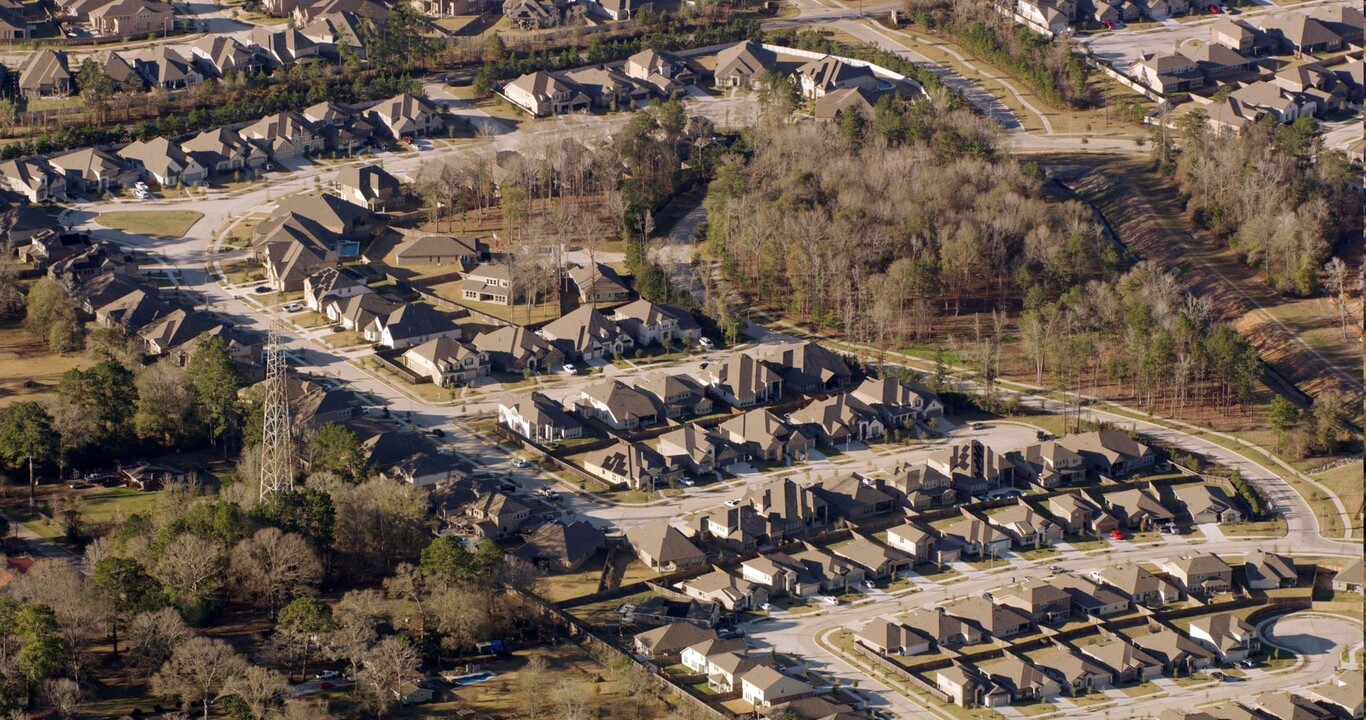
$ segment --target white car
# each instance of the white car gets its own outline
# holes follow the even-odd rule
[[[759,605],[759,610],[766,612],[771,611],[772,607],[770,603],[763,603]]]
[[[283,309],[285,312],[294,313],[298,312],[302,310],[304,306],[299,303],[291,303],[284,306]]]
[[[705,337],[701,337],[699,340],[699,344],[702,348],[709,349],[713,348],[713,342],[709,338]]]
[[[561,373],[568,375],[577,375],[577,368],[572,364],[565,364],[561,369]]]
[[[824,604],[830,606],[836,606],[840,605],[840,601],[838,597],[832,596],[824,596],[819,599]]]
[[[324,670],[316,675],[316,678],[322,680],[331,680],[340,677],[340,673],[333,670]]]
[[[696,485],[695,481],[690,478],[685,477],[680,479],[680,484],[685,487],[692,487]]]
[[[513,468],[526,468],[530,466],[530,462],[523,458],[515,458],[512,462]]]
[[[743,500],[738,498],[726,501],[725,501],[724,505],[729,508],[735,508],[739,506]]]

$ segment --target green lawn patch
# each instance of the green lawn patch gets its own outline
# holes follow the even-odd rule
[[[200,212],[181,210],[169,211],[113,211],[99,214],[95,219],[98,224],[113,229],[156,238],[178,238],[184,236],[193,225],[204,216]]]

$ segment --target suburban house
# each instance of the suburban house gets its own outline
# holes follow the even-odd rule
[[[995,593],[996,602],[1023,611],[1036,623],[1050,623],[1069,618],[1072,608],[1072,596],[1063,589],[1055,586],[1048,580],[1035,579],[1018,586],[1012,587]]]
[[[916,655],[928,652],[933,642],[931,638],[909,627],[878,618],[869,621],[862,629],[854,633],[854,641],[872,650],[880,655]]]
[[[664,521],[657,521],[649,524],[628,529],[626,533],[626,539],[642,562],[649,567],[660,572],[671,572],[701,565],[706,562],[706,555],[692,543],[681,531]]]
[[[432,382],[441,387],[470,383],[477,377],[488,375],[490,370],[488,356],[469,345],[449,337],[439,337],[408,349],[403,356],[404,362],[409,369],[418,374],[430,378]]]
[[[842,593],[865,580],[865,571],[862,567],[850,560],[817,547],[803,541],[801,551],[793,553],[791,557],[803,566],[807,573],[818,581],[823,592]]]
[[[774,401],[781,397],[783,382],[777,372],[747,353],[733,353],[719,363],[704,363],[699,369],[695,378],[709,389],[712,394],[733,407],[747,408],[756,404]]]
[[[582,306],[577,309],[544,326],[540,332],[541,336],[555,345],[569,358],[588,360],[598,360],[621,356],[634,347],[634,340],[616,324],[590,306]]]
[[[1208,666],[1214,658],[1214,653],[1196,641],[1168,627],[1164,627],[1144,634],[1136,634],[1130,639],[1134,644],[1162,663],[1164,673],[1174,674],[1179,673],[1189,674]]]
[[[324,312],[325,306],[329,301],[343,299],[371,292],[364,277],[349,268],[325,267],[304,279],[304,298],[306,307],[315,312]]]
[[[402,183],[378,164],[361,166],[349,165],[338,172],[333,182],[340,195],[349,201],[373,211],[382,211],[388,204],[402,197]]]
[[[1358,670],[1346,669],[1334,675],[1324,682],[1306,687],[1304,691],[1321,705],[1333,710],[1336,716],[1345,716],[1360,720],[1366,712],[1363,702],[1363,676]]]
[[[678,86],[695,84],[699,74],[680,56],[670,52],[647,48],[627,58],[623,66],[623,72],[630,77],[649,83],[661,91],[670,91]]]
[[[253,141],[268,152],[277,160],[295,158],[321,152],[325,146],[325,139],[310,122],[299,113],[292,111],[286,111],[265,117],[243,128],[239,132],[243,137]]]
[[[480,495],[465,508],[465,513],[476,521],[476,528],[480,536],[486,538],[501,538],[515,533],[530,518],[530,508],[513,498],[502,493],[495,492]]]
[[[1175,518],[1174,514],[1163,505],[1152,490],[1139,487],[1131,487],[1120,491],[1108,493],[1101,496],[1108,512],[1124,527],[1146,529],[1172,522]]]
[[[1170,578],[1188,594],[1201,595],[1212,595],[1229,591],[1232,585],[1232,568],[1215,555],[1202,553],[1193,553],[1165,562],[1164,569]]]
[[[1009,536],[1016,548],[1035,549],[1042,547],[1049,547],[1063,539],[1063,528],[1039,514],[1021,498],[1015,504],[1005,508],[989,511],[985,516],[988,523],[1000,528]]]
[[[174,28],[174,12],[167,4],[145,0],[117,0],[113,3],[100,5],[91,9],[88,14],[89,25],[93,35],[124,37],[169,33]]]
[[[1117,683],[1145,682],[1161,676],[1163,669],[1163,662],[1146,651],[1120,637],[1111,636],[1102,641],[1078,647],[1080,652],[1096,660],[1109,669],[1111,675]]]
[[[945,612],[974,625],[979,629],[984,637],[1002,639],[1021,634],[1029,630],[1033,622],[1029,615],[1015,608],[995,603],[982,597],[972,596],[945,606]]]
[[[148,88],[148,81],[137,69],[135,63],[116,52],[111,52],[105,59],[102,66],[103,74],[112,81],[115,91],[132,92],[145,92]]]
[[[831,514],[826,502],[809,487],[800,486],[790,478],[779,478],[749,489],[743,497],[742,502],[753,507],[768,524],[768,533],[774,542],[802,535],[811,530],[824,527],[831,521]]]
[[[962,518],[943,527],[940,531],[945,538],[952,538],[961,548],[962,554],[971,557],[998,557],[1009,551],[1011,541],[1010,537],[999,529],[973,515],[968,510],[962,509]]]
[[[1058,441],[1067,449],[1081,456],[1088,470],[1106,477],[1116,478],[1151,469],[1156,459],[1152,449],[1134,440],[1126,434],[1118,431],[1107,430],[1068,435]]]
[[[21,96],[27,98],[65,97],[71,95],[74,90],[73,76],[70,70],[66,52],[41,49],[32,54],[20,70],[18,81],[18,89]]]
[[[215,174],[225,174],[248,169],[256,170],[265,165],[268,159],[267,153],[243,138],[236,131],[221,127],[204,131],[180,143],[181,149],[190,154],[202,167]]]
[[[378,293],[369,292],[358,294],[343,298],[327,299],[323,300],[323,311],[331,322],[341,325],[344,329],[358,332],[369,326],[376,318],[386,316],[402,305]]]
[[[1113,677],[1109,669],[1091,657],[1074,652],[1063,644],[1054,644],[1043,650],[1031,654],[1030,659],[1038,668],[1058,681],[1060,688],[1075,694],[1081,694],[1105,688],[1112,684]]]
[[[686,468],[688,472],[698,475],[709,474],[730,467],[741,460],[739,451],[722,437],[706,430],[695,424],[688,424],[659,436],[658,450],[673,466]]]
[[[499,404],[499,422],[524,437],[541,442],[555,442],[582,437],[582,424],[563,410],[560,404],[540,393],[534,392],[529,396],[511,404]]]
[[[1253,67],[1253,62],[1232,49],[1216,43],[1207,43],[1196,40],[1188,40],[1180,46],[1180,53],[1195,63],[1208,82],[1212,82],[1247,72]]]
[[[800,680],[785,675],[771,667],[762,665],[752,669],[741,677],[741,697],[758,708],[767,708],[775,704],[815,694],[815,689]]]
[[[677,471],[662,454],[642,443],[636,443],[620,440],[612,445],[588,452],[582,460],[586,471],[613,483],[622,483],[631,488],[653,488],[666,486],[669,478],[675,476]]]
[[[136,141],[125,146],[117,152],[120,157],[132,163],[142,172],[143,176],[164,188],[175,187],[181,185],[198,185],[207,179],[208,171],[200,163],[187,153],[177,144],[163,137],[159,137],[144,141]]]
[[[1278,690],[1259,694],[1250,700],[1243,701],[1249,706],[1259,711],[1263,717],[1270,717],[1279,720],[1334,720],[1335,716],[1333,712],[1300,695],[1288,691]]]
[[[808,394],[820,394],[838,391],[846,388],[852,383],[853,373],[843,358],[821,345],[807,340],[774,344],[763,344],[753,350],[755,357],[769,365],[782,377],[784,387],[790,391]]]
[[[758,78],[762,73],[775,71],[777,67],[777,58],[776,53],[763,47],[760,43],[748,39],[717,52],[714,79],[716,87],[733,88],[756,88]]]
[[[372,142],[376,127],[362,112],[354,108],[327,101],[305,108],[302,114],[305,119],[313,124],[314,132],[323,136],[325,146],[340,151],[350,153]]]
[[[1007,651],[1002,659],[977,664],[976,669],[983,674],[997,687],[1003,689],[1009,694],[1011,702],[1025,702],[1058,695],[1061,685],[1049,675],[1020,655]]]
[[[65,198],[67,188],[66,175],[43,160],[28,158],[19,158],[0,162],[0,182],[5,189],[23,196],[33,203],[42,203],[54,199]]]
[[[654,92],[652,86],[631,77],[616,69],[601,65],[564,70],[562,76],[565,81],[577,87],[589,98],[591,106],[610,110],[643,107]]]
[[[472,342],[475,348],[488,355],[492,367],[499,372],[517,374],[543,371],[558,367],[564,363],[565,356],[559,349],[531,331],[517,326],[508,326],[476,335]]]
[[[937,538],[932,532],[912,522],[907,522],[887,530],[887,542],[889,546],[906,553],[911,556],[915,564],[934,562],[941,565],[956,561],[956,554],[953,560],[945,560],[940,553],[936,552]]]
[[[1070,596],[1073,613],[1079,617],[1102,617],[1123,612],[1129,608],[1129,598],[1113,588],[1098,584],[1084,577],[1068,574],[1059,574],[1047,580],[1051,585],[1066,592]]]
[[[1310,10],[1309,15],[1343,40],[1344,44],[1361,46],[1363,38],[1363,9],[1348,3],[1340,6],[1322,6]]]
[[[637,345],[642,347],[655,343],[666,345],[673,342],[686,343],[696,343],[701,337],[701,328],[688,310],[676,306],[656,304],[643,299],[614,308],[611,318],[635,339]]]
[[[742,562],[740,566],[742,577],[746,580],[767,587],[771,597],[785,596],[806,597],[819,591],[819,581],[808,573],[802,563],[781,552],[775,551]]]
[[[1210,43],[1223,46],[1245,57],[1256,57],[1269,54],[1278,50],[1278,40],[1247,22],[1234,19],[1222,14],[1210,27]]]
[[[895,497],[903,507],[920,510],[935,507],[944,507],[956,502],[958,492],[953,488],[951,478],[937,469],[926,464],[914,463],[901,463],[892,468],[882,487],[883,491]]]
[[[567,4],[562,0],[505,0],[502,6],[502,12],[509,21],[512,27],[519,30],[531,30],[548,28],[556,25],[560,22]]]
[[[424,0],[417,6],[421,13],[429,17],[440,18],[454,17],[464,15],[478,15],[483,12],[485,5],[484,0]]]
[[[646,660],[662,660],[666,658],[677,657],[686,649],[707,641],[712,641],[720,639],[715,630],[687,622],[675,622],[634,635],[633,641],[635,653]]]
[[[769,655],[751,656],[732,651],[718,654],[709,654],[707,658],[707,667],[708,685],[717,692],[732,693],[737,690],[737,680],[756,667],[762,666],[775,667],[776,661]]]
[[[783,462],[788,459],[801,459],[816,441],[804,429],[792,427],[769,410],[760,408],[747,411],[726,421],[717,427],[717,431],[743,448],[748,456],[766,462]]]
[[[1262,27],[1267,33],[1280,42],[1283,51],[1299,55],[1332,52],[1342,49],[1344,43],[1342,38],[1323,23],[1308,14],[1297,12],[1277,14],[1268,17]]]
[[[685,375],[677,375],[655,372],[636,378],[634,388],[651,396],[656,406],[662,408],[664,416],[673,419],[706,415],[711,413],[714,406],[712,400],[706,396],[704,389],[691,378]]]
[[[362,332],[367,341],[392,349],[403,349],[438,338],[460,337],[461,330],[454,322],[451,315],[440,312],[428,305],[417,303],[410,303],[401,306],[385,316],[376,317]]]
[[[834,515],[852,522],[857,522],[889,512],[896,506],[895,498],[881,490],[881,479],[867,478],[856,473],[842,476],[832,480],[815,483],[810,486],[812,492],[818,497],[824,500]]]
[[[1244,108],[1270,115],[1283,124],[1292,123],[1301,116],[1316,114],[1318,101],[1307,94],[1298,93],[1288,90],[1280,84],[1268,81],[1258,81],[1246,85],[1234,91],[1229,99],[1236,101]]]
[[[661,419],[658,409],[650,396],[617,380],[608,379],[593,383],[584,388],[574,403],[586,417],[595,417],[617,431],[630,430],[655,424]]]
[[[811,428],[821,444],[832,447],[855,441],[871,441],[881,439],[885,433],[885,428],[875,411],[849,393],[841,393],[812,401],[802,408],[791,413],[790,422],[795,425]]]
[[[504,86],[502,94],[508,101],[525,110],[535,117],[543,117],[587,110],[592,102],[587,93],[577,84],[545,71],[538,71],[521,76]]]
[[[1347,561],[1345,565],[1335,573],[1332,582],[1332,586],[1335,592],[1347,592],[1362,594],[1363,590],[1363,561],[1359,558],[1354,558]]]
[[[1156,607],[1181,599],[1181,590],[1170,582],[1135,564],[1106,567],[1092,576],[1099,581],[1124,595],[1136,606]]]
[[[742,556],[755,551],[760,543],[766,540],[766,526],[763,519],[749,506],[740,506],[715,511],[700,517],[692,534],[696,539],[719,551],[723,555]]]
[[[1029,23],[1046,29],[1054,36],[1061,35],[1069,30],[1069,25],[1072,19],[1052,3],[1045,0],[1017,0],[1015,7],[1015,13]]]
[[[221,332],[225,327],[208,314],[190,310],[176,309],[138,330],[138,337],[146,354],[155,356],[165,355],[204,334]]]
[[[392,98],[382,101],[369,109],[368,116],[375,125],[387,128],[392,136],[397,139],[421,136],[428,136],[444,130],[445,122],[441,108],[425,98],[408,93],[403,93]]]
[[[997,686],[974,666],[964,664],[955,660],[951,666],[934,670],[935,688],[946,696],[953,703],[965,708],[986,707],[991,708],[1009,705],[1011,700],[1010,695],[1005,689]]]
[[[1222,487],[1197,483],[1177,486],[1172,491],[1181,506],[1196,524],[1216,523],[1223,524],[1243,522],[1244,517],[1242,512],[1227,494]]]
[[[799,81],[803,97],[815,100],[834,90],[857,87],[873,90],[878,89],[881,83],[868,65],[856,64],[831,55],[811,61],[799,67],[795,73]]]
[[[195,65],[176,50],[168,46],[157,46],[150,56],[138,58],[135,66],[150,86],[173,90],[197,85],[204,80],[204,76]]]
[[[1049,441],[1006,453],[1018,468],[1017,475],[1042,488],[1049,489],[1077,484],[1085,479],[1085,467],[1081,456],[1054,441]]]
[[[701,601],[718,603],[725,611],[732,612],[758,607],[768,602],[768,591],[764,586],[753,583],[719,568],[715,568],[712,572],[685,581],[681,586],[684,594]]]
[[[316,61],[320,55],[318,45],[298,30],[290,28],[276,28],[264,25],[254,25],[251,29],[249,40],[252,46],[268,58],[274,67],[286,67],[301,63]]]
[[[483,263],[466,272],[460,287],[462,296],[466,301],[492,303],[502,305],[512,305],[515,300],[525,300],[525,293],[514,289],[511,266],[504,264]],[[447,248],[453,252],[458,250]]]
[[[581,302],[589,304],[622,302],[630,299],[631,291],[615,270],[601,263],[593,263],[588,266],[576,266],[569,269],[568,274],[578,290]]]
[[[724,639],[707,640],[684,649],[680,654],[680,664],[696,673],[709,673],[709,659],[718,657],[724,654],[738,654],[743,655],[749,651],[749,646],[744,638],[730,638]]]
[[[396,264],[402,267],[408,267],[416,265],[431,265],[440,266],[451,265],[458,269],[475,266],[487,250],[483,244],[475,240],[442,235],[423,235],[415,238],[399,247],[395,253]]]
[[[1260,645],[1259,635],[1256,629],[1233,614],[1227,613],[1200,616],[1192,620],[1188,629],[1189,634],[1192,639],[1201,643],[1216,654],[1221,662],[1235,662],[1243,660],[1251,653],[1256,651]]]
[[[927,466],[950,478],[951,483],[960,496],[979,496],[993,488],[1013,485],[1016,468],[1013,462],[1004,454],[974,439],[933,452],[924,462]]]
[[[937,648],[979,644],[985,639],[978,628],[948,613],[941,606],[933,608],[917,608],[902,616],[903,624],[913,630],[930,638]]]
[[[909,568],[912,563],[912,558],[899,550],[883,546],[856,533],[851,541],[835,545],[830,548],[833,553],[854,563],[863,569],[867,578],[883,580],[894,578],[901,570]]]
[[[223,78],[233,74],[249,75],[265,71],[269,66],[269,59],[255,47],[246,45],[231,37],[220,35],[210,35],[202,38],[191,47],[191,60],[197,64],[205,75],[212,77]]]
[[[935,393],[927,388],[890,377],[877,378],[867,378],[849,393],[855,398],[873,409],[887,428],[905,427],[919,421],[926,421],[943,416],[943,404]]]
[[[1243,573],[1245,585],[1250,589],[1260,590],[1295,587],[1298,583],[1298,569],[1291,558],[1257,549],[1244,556]]]

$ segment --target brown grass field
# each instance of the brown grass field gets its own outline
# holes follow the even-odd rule
[[[24,400],[40,400],[50,395],[63,373],[72,368],[84,368],[91,364],[88,358],[78,353],[59,355],[48,351],[45,342],[35,339],[19,326],[0,328],[0,407]]]

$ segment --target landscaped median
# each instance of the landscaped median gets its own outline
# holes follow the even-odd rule
[[[150,211],[111,211],[97,215],[94,222],[107,228],[150,237],[167,239],[183,237],[204,215],[200,212],[184,210],[152,210]]]

